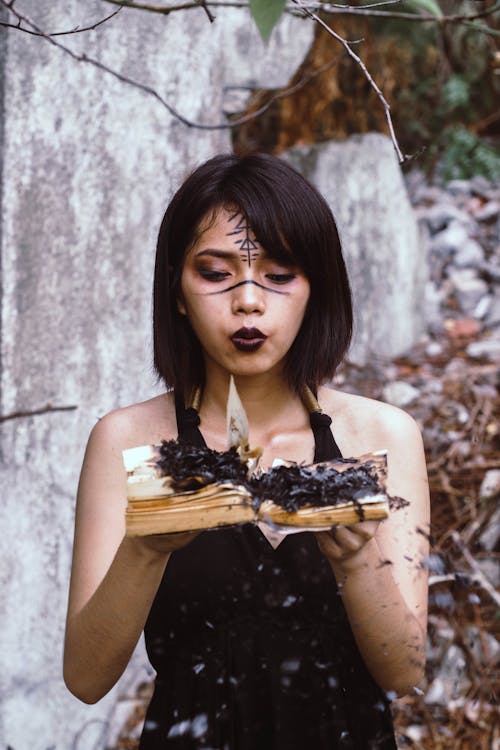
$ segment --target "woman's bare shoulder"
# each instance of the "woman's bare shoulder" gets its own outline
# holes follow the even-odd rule
[[[177,429],[173,393],[164,393],[151,399],[114,410],[102,417],[93,428],[90,438],[95,441],[110,443],[121,450],[135,446],[158,443],[164,439],[174,439],[177,435]]]
[[[333,431],[342,450],[340,443],[352,448],[350,452],[356,454],[384,448],[400,440],[421,441],[419,427],[411,415],[399,408],[388,403],[356,394],[350,393],[327,387],[322,387],[319,393],[319,397],[322,409],[332,417]]]

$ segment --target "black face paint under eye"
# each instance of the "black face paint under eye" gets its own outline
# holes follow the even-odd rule
[[[253,284],[258,287],[266,291],[282,295],[289,295],[290,292],[276,289],[261,284],[255,281],[251,280],[246,280],[237,283],[228,287],[224,289],[211,292],[204,293],[208,296],[222,294],[231,291],[241,286],[248,284]]]
[[[207,269],[198,269],[198,273],[204,280],[216,282],[223,281],[229,275],[227,272],[219,271],[214,271]]]
[[[269,273],[271,274],[267,274],[267,278],[273,282],[279,284],[285,284],[291,281],[296,278],[296,273],[281,273],[273,274]]]

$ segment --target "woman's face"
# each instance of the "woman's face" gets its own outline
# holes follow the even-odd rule
[[[186,256],[181,279],[181,294],[178,301],[179,311],[187,317],[203,349],[207,371],[214,367],[241,377],[269,372],[281,373],[288,352],[302,324],[310,293],[309,281],[300,269],[269,258],[240,211],[219,209],[214,221],[205,220],[197,240]]]

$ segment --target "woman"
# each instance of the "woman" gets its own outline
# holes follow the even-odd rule
[[[154,340],[156,369],[168,390],[164,395],[108,414],[92,429],[78,491],[74,556],[66,634],[65,679],[70,691],[89,704],[99,700],[120,677],[144,628],[149,657],[158,674],[141,741],[141,750],[196,747],[238,750],[309,748],[395,748],[386,693],[405,694],[420,680],[423,668],[426,621],[426,576],[422,563],[427,551],[428,493],[421,437],[413,419],[395,407],[326,387],[349,346],[352,319],[349,287],[335,223],[328,206],[314,188],[287,164],[271,156],[217,156],[196,170],[177,192],[167,210],[159,233],[154,286]],[[262,468],[269,467],[276,457],[311,462],[387,448],[389,459],[389,493],[408,499],[409,505],[382,522],[364,522],[323,532],[281,536],[249,524],[204,533],[124,538],[125,477],[120,451],[172,437],[223,451],[226,447],[226,397],[231,372],[249,419],[251,445],[263,447]],[[306,386],[315,394],[323,413],[313,410]]]

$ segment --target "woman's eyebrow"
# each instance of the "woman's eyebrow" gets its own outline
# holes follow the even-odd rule
[[[230,259],[241,258],[242,254],[239,249],[233,250],[226,250],[214,248],[207,248],[196,253],[196,258],[206,256],[225,259]],[[264,253],[258,253],[263,259],[266,257]]]
[[[212,248],[206,248],[196,254],[196,257],[208,256],[220,258],[233,258],[238,256],[240,254],[236,251],[229,251],[220,249]]]

